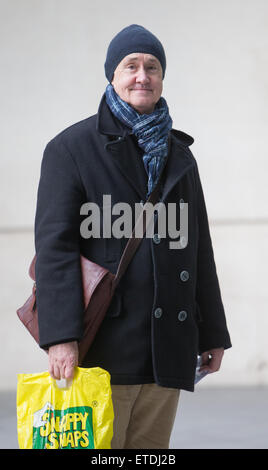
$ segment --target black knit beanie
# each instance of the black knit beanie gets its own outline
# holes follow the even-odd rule
[[[122,30],[113,38],[108,47],[106,59],[104,67],[105,69],[105,74],[109,82],[112,81],[114,72],[117,66],[124,57],[132,53],[146,53],[154,55],[159,61],[162,67],[163,73],[163,78],[164,78],[166,66],[166,60],[164,48],[159,40],[149,31],[140,25],[132,24]]]

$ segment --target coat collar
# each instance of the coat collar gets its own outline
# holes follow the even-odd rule
[[[127,134],[131,133],[131,130],[129,129],[122,123],[117,119],[111,111],[106,101],[105,93],[104,93],[101,100],[98,111],[97,118],[97,124],[96,122],[97,131],[101,133],[101,134],[119,136],[123,137]]]
[[[106,102],[105,94],[104,92],[99,107],[97,117],[96,128],[97,132],[106,135],[116,137],[107,142],[105,148],[109,150],[121,172],[126,177],[142,199],[145,200],[146,196],[147,180],[147,175],[143,164],[141,151],[141,158],[137,158],[137,147],[130,136],[132,133],[131,129],[127,127],[116,118],[111,111]],[[161,200],[165,200],[168,194],[181,177],[194,165],[194,159],[186,149],[195,141],[191,136],[179,130],[171,129],[169,139],[169,152],[166,164],[163,173],[163,188]]]

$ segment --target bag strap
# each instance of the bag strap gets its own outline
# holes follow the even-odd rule
[[[121,279],[140,244],[144,236],[145,232],[154,213],[154,210],[150,215],[150,217],[146,218],[146,205],[149,203],[155,204],[159,199],[160,188],[162,181],[162,177],[168,158],[166,158],[165,164],[161,171],[161,174],[158,183],[145,203],[143,209],[138,218],[134,228],[132,234],[127,243],[121,257],[114,280],[113,284],[113,288],[116,288]],[[141,223],[143,224],[142,237],[135,238],[135,233],[140,233],[138,229]],[[168,144],[168,155],[170,151],[171,140],[169,135]]]

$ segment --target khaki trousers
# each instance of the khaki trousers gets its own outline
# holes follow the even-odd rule
[[[111,449],[168,449],[170,437],[176,414],[180,392],[178,389],[162,387],[154,383],[150,384],[132,385],[111,385],[114,414],[113,437],[111,443]]]

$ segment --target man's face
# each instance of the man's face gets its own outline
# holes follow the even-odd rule
[[[115,70],[112,82],[111,82],[117,94],[132,107],[141,114],[150,114],[154,109],[155,105],[161,97],[163,87],[162,82],[162,68],[158,59],[154,56],[150,54],[138,53],[133,53],[124,57]]]

